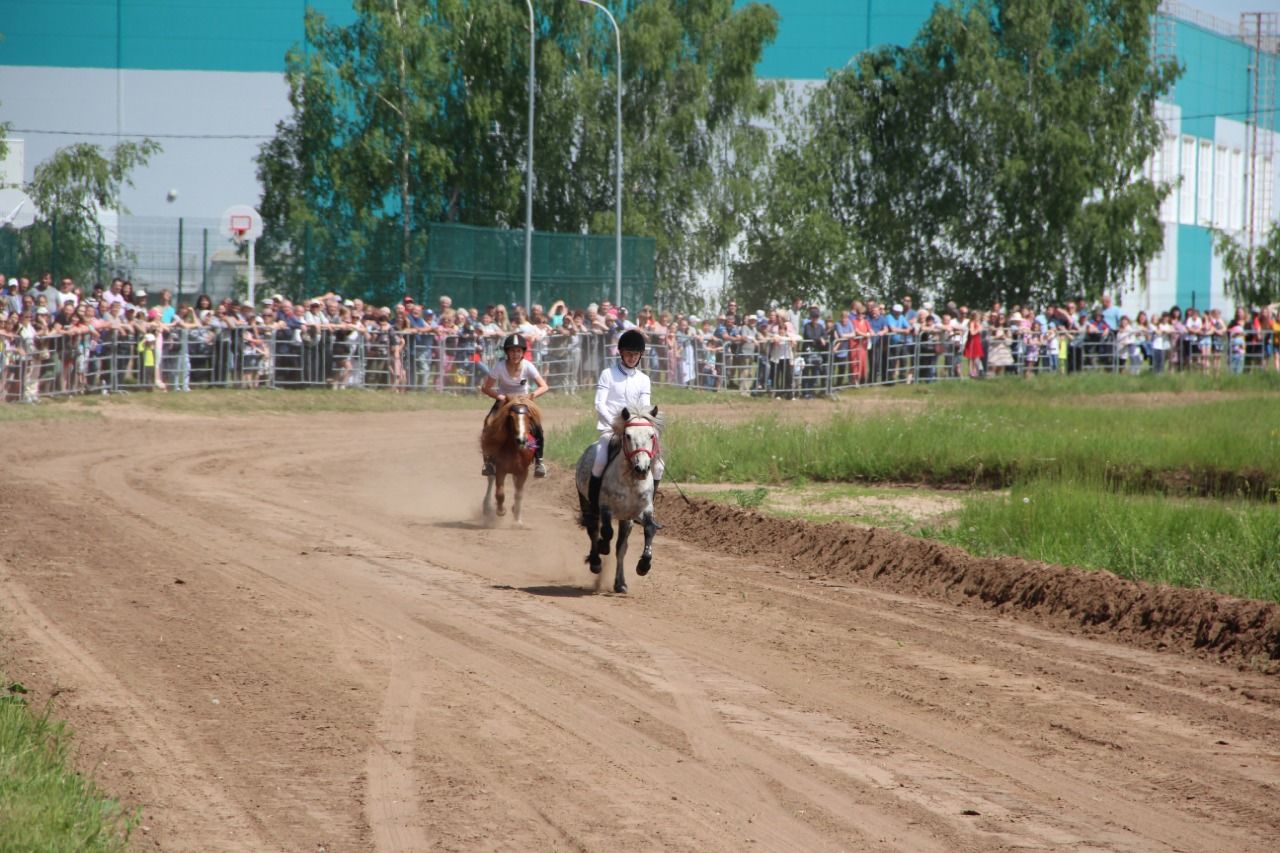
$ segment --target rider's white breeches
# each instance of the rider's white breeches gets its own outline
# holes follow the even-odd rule
[[[613,434],[611,431],[601,431],[600,436],[595,446],[595,458],[591,471],[591,475],[597,477],[602,476],[607,465],[610,440]],[[653,461],[653,476],[655,480],[661,480],[666,467],[660,454]]]

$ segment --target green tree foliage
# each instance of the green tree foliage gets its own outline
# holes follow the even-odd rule
[[[1255,246],[1251,258],[1248,247],[1229,234],[1214,230],[1215,248],[1223,263],[1225,290],[1239,306],[1262,306],[1280,302],[1280,229],[1272,225],[1259,245]]]
[[[355,0],[356,22],[337,28],[313,11],[306,18],[307,43],[286,57],[292,113],[258,155],[265,234],[258,247],[280,283],[297,291],[334,287],[353,292],[414,286],[425,224],[431,221],[522,228],[527,109],[528,17],[524,3],[505,0]],[[618,8],[623,62],[624,232],[657,239],[658,275],[669,301],[676,301],[738,233],[736,223],[756,199],[755,173],[767,149],[766,133],[750,123],[768,110],[772,90],[753,76],[763,48],[775,35],[778,17],[769,7],[753,3],[736,8],[732,0],[630,0]],[[537,17],[534,227],[538,230],[609,234],[613,232],[616,51],[612,29],[603,14],[574,0],[535,3]]]
[[[121,203],[121,193],[126,186],[132,186],[130,175],[137,168],[145,165],[162,147],[155,140],[120,142],[108,151],[90,143],[79,143],[58,150],[35,168],[32,182],[24,188],[38,212],[37,221],[24,232],[19,267],[30,271],[49,270],[60,276],[84,277],[93,270],[100,257],[98,218],[103,210],[127,211]],[[102,247],[102,261],[111,267],[121,261],[110,248]]]
[[[743,262],[738,266],[739,295],[753,301],[771,288],[780,296],[842,297],[852,291],[880,297],[923,291],[981,304],[1099,293],[1151,258],[1162,242],[1157,205],[1170,190],[1142,176],[1143,166],[1158,145],[1161,131],[1152,106],[1177,73],[1176,66],[1153,67],[1149,58],[1150,18],[1158,0],[963,0],[936,8],[912,45],[865,52],[813,91],[776,153],[768,205],[748,223]]]

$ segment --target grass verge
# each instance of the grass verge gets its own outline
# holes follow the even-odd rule
[[[1280,515],[1273,504],[1280,490],[1280,376],[1179,376],[1074,377],[964,383],[895,389],[884,395],[923,401],[914,413],[862,414],[853,406],[818,423],[772,416],[736,423],[673,418],[663,438],[669,473],[681,482],[745,484],[716,498],[779,515],[870,524],[949,542],[981,555],[1015,555],[1057,564],[1107,569],[1130,578],[1280,603]],[[854,482],[1001,487],[1010,493],[949,492],[962,506],[927,518],[848,495],[823,496],[823,484]],[[586,420],[553,437],[549,451],[570,466],[595,435],[594,425]]]
[[[957,400],[930,405],[921,414],[895,414],[855,419],[837,415],[819,424],[760,418],[742,424],[673,421],[664,437],[670,469],[676,478],[705,482],[853,481],[975,485],[1001,488],[1036,477],[1093,477],[1101,470],[1108,481],[1158,493],[1248,497],[1274,500],[1280,484],[1280,395],[1191,402],[1175,406],[1150,407],[1080,403],[1063,404],[1014,401]],[[589,440],[590,429],[570,437]]]
[[[955,544],[977,555],[1015,555],[1055,564],[1107,569],[1130,579],[1190,588],[1206,588],[1238,597],[1280,602],[1280,514],[1271,506],[1244,501],[1170,500],[1153,495],[1116,493],[1097,483],[1038,481],[1014,487],[1008,495],[969,495],[953,524],[928,526],[921,531],[924,536]]]
[[[102,795],[93,783],[71,770],[69,759],[71,736],[63,723],[50,717],[48,708],[38,713],[29,708],[22,685],[8,682],[0,696],[0,851],[125,851],[136,817],[126,817],[117,803]]]

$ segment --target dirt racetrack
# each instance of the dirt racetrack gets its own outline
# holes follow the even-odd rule
[[[591,851],[1064,850],[1275,851],[1280,831],[1280,679],[1238,648],[1201,649],[1172,635],[1162,651],[1132,641],[1133,628],[1099,619],[1080,629],[1034,607],[1051,582],[1034,583],[1019,614],[964,604],[987,591],[970,563],[933,591],[927,565],[872,551],[902,545],[870,534],[845,540],[864,555],[865,571],[832,571],[833,555],[783,530],[765,537],[749,532],[766,521],[688,508],[665,493],[653,574],[632,580],[629,597],[594,592],[563,469],[531,487],[525,530],[479,524],[478,411],[205,419],[107,407],[105,420],[7,424],[0,508],[8,522],[0,551],[0,669],[48,698],[76,730],[79,760],[115,796],[144,810],[137,849],[282,851],[577,850]],[[897,571],[913,578],[903,587],[878,582]]]

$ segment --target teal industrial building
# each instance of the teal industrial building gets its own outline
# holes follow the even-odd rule
[[[147,134],[165,146],[125,194],[124,203],[138,217],[213,217],[232,204],[256,201],[259,193],[253,157],[289,110],[282,73],[286,49],[302,42],[304,9],[314,8],[339,21],[352,18],[350,0],[230,0],[179,3],[157,0],[0,0],[0,116],[20,142],[7,164],[10,180],[30,180],[34,166],[57,148],[80,140],[103,143]],[[1166,243],[1140,280],[1123,283],[1125,304],[1164,308],[1171,304],[1227,307],[1221,266],[1212,249],[1211,228],[1235,234],[1243,243],[1257,242],[1275,217],[1276,13],[1248,14],[1240,21],[1223,21],[1168,1],[1154,20],[1154,53],[1179,59],[1186,71],[1159,110],[1167,135],[1150,168],[1154,176],[1179,183],[1161,210]],[[768,49],[758,69],[762,77],[814,82],[870,46],[910,43],[935,5],[931,0],[772,0],[781,17],[778,39]]]

